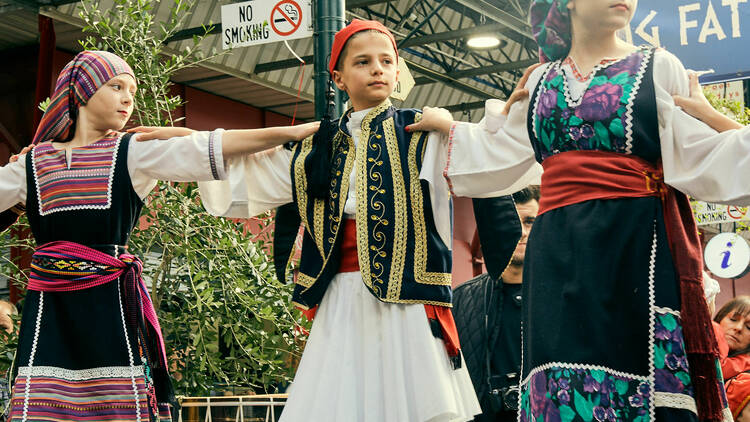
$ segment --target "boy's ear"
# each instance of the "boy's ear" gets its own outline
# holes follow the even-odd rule
[[[343,81],[341,73],[337,70],[334,70],[332,74],[332,79],[338,88],[343,91],[346,91],[346,87]]]

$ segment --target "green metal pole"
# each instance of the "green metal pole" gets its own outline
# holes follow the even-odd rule
[[[328,69],[328,63],[335,33],[345,26],[345,4],[344,0],[314,0],[315,17],[314,26],[314,66],[315,100],[315,119],[320,119],[325,115],[327,106],[327,94],[329,76]],[[343,112],[343,94],[336,89],[336,104],[332,118],[337,119]]]

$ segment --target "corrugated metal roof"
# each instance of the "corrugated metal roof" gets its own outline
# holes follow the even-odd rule
[[[484,99],[496,97],[503,98],[512,90],[515,80],[520,76],[521,64],[535,59],[535,50],[527,34],[511,29],[524,19],[529,0],[348,0],[347,20],[354,18],[375,19],[385,23],[394,33],[400,42],[417,26],[422,25],[398,52],[410,65],[417,84],[401,106],[407,107],[438,106],[449,107],[458,119],[477,121],[484,115],[481,104]],[[200,67],[183,71],[173,77],[175,81],[237,101],[289,115],[293,113],[301,78],[301,100],[297,113],[299,118],[310,119],[314,117],[313,99],[314,91],[312,62],[300,67],[282,42],[251,47],[236,48]],[[34,11],[7,0],[0,3],[0,49],[37,43],[37,19]],[[53,7],[43,7],[40,13],[54,18],[58,46],[72,51],[79,50],[78,39],[83,37],[79,29],[84,24],[78,16],[79,2]],[[194,12],[183,25],[185,29],[221,23],[220,6],[232,2],[225,0],[202,0],[197,2]],[[470,51],[464,45],[463,39],[467,31],[479,31],[483,28],[492,28],[502,41],[501,48],[485,51]],[[309,38],[290,41],[289,45],[301,57],[313,56],[313,40]],[[168,17],[171,1],[158,1],[153,4],[157,20]],[[221,51],[221,36],[208,35],[202,47],[207,51],[213,49]],[[170,42],[168,47],[177,51],[192,45],[192,39]],[[102,0],[99,7],[103,10],[113,6],[113,0]],[[487,74],[484,70],[508,65],[512,67]],[[490,11],[490,18],[476,12],[483,8]],[[431,12],[442,4],[437,13]]]

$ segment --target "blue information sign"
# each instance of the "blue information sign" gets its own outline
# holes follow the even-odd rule
[[[640,0],[627,37],[635,44],[650,44],[663,47],[677,56],[687,68],[697,71],[706,71],[711,69],[715,72],[701,76],[701,83],[730,81],[750,77],[750,0]]]

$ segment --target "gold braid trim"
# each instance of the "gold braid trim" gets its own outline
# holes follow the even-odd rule
[[[305,170],[305,161],[312,149],[312,135],[301,142],[300,152],[292,163],[294,174],[297,202],[300,216],[303,224],[308,233],[315,238],[307,216],[307,182]],[[321,256],[325,256],[322,248],[322,244],[317,244]]]
[[[407,197],[398,143],[395,130],[393,118],[389,118],[384,121],[382,125],[391,168],[393,188],[394,208],[394,230],[391,254],[391,266],[388,284],[387,299],[399,299],[403,280],[407,242]]]
[[[419,175],[419,170],[417,165],[418,147],[421,139],[429,135],[425,132],[413,132],[409,143],[408,162],[410,177],[410,186],[412,213],[415,236],[414,265],[414,275],[415,281],[422,284],[451,286],[452,273],[432,272],[426,271],[427,263],[427,243],[426,226],[424,212],[424,200]],[[421,115],[419,112],[415,117],[415,123],[421,120]],[[419,153],[419,158],[422,159],[424,152],[424,147]]]

